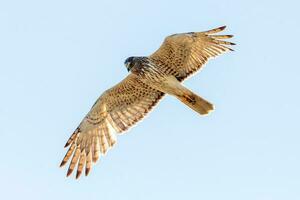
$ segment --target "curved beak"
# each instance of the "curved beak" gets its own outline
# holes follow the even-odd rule
[[[128,63],[125,64],[128,72],[131,70],[130,64]]]

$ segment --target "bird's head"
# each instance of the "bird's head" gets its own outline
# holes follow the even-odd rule
[[[134,65],[134,63],[135,57],[130,57],[126,59],[124,63],[129,73],[130,70],[131,72],[131,70]]]

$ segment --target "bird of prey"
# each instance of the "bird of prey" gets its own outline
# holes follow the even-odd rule
[[[163,43],[158,50],[148,57],[131,57],[127,58],[124,64],[130,73],[126,78],[116,85],[102,94],[82,121],[78,127],[68,140],[65,146],[69,148],[61,164],[61,167],[65,165],[71,157],[67,177],[71,174],[77,165],[77,171],[76,178],[79,178],[84,168],[87,176],[91,169],[93,163],[97,161],[101,155],[105,155],[108,149],[112,148],[116,143],[116,133],[119,134],[123,133],[139,121],[167,94],[173,96],[198,113],[202,115],[207,114],[214,109],[213,104],[192,92],[181,84],[185,79],[200,69],[208,60],[217,56],[227,51],[233,50],[227,46],[235,44],[230,42],[221,40],[233,37],[232,35],[214,35],[224,30],[225,26],[202,32],[193,32],[176,34],[166,37]]]

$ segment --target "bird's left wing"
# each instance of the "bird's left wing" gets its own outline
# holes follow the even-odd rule
[[[195,32],[176,34],[167,37],[164,41],[160,48],[149,57],[156,65],[160,70],[166,74],[172,75],[176,77],[179,81],[182,81],[192,74],[197,71],[210,59],[222,54],[223,53],[232,50],[227,45],[234,45],[234,43],[221,40],[222,39],[227,39],[233,37],[232,35],[213,35],[222,31],[227,27],[223,26],[223,27],[216,28],[208,31],[200,32]]]
[[[65,165],[72,156],[67,176],[70,176],[77,164],[77,171],[76,178],[79,178],[84,167],[86,175],[88,175],[90,171],[92,163],[97,161],[101,154],[105,155],[108,149],[112,147],[115,144],[116,140],[114,132],[121,133],[125,131],[143,118],[157,103],[165,94],[154,89],[140,81],[135,75],[131,74],[121,82],[112,88],[103,93],[92,108],[68,141],[65,147],[70,147],[61,164],[61,167]]]

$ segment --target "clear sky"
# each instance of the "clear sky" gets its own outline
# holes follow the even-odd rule
[[[271,200],[300,199],[300,114],[299,41],[300,29],[299,0],[274,1],[268,0],[236,1],[232,0],[220,1],[162,1],[158,0],[146,1],[77,1],[1,0],[0,5],[0,124],[1,144],[0,185],[1,199],[23,199],[38,200],[69,199],[142,200],[165,199],[248,200]],[[166,97],[146,119],[124,136],[119,137],[117,146],[94,167],[89,177],[84,177],[77,181],[73,178],[65,178],[66,169],[57,168],[65,153],[64,144],[70,135],[101,93],[128,75],[123,61],[130,55],[148,55],[159,47],[165,36],[179,32],[202,31],[227,24],[226,33],[235,35],[232,41],[237,43],[235,50],[209,62],[202,72],[188,80],[185,85],[215,104],[217,110],[208,116],[203,118],[170,96]]]

